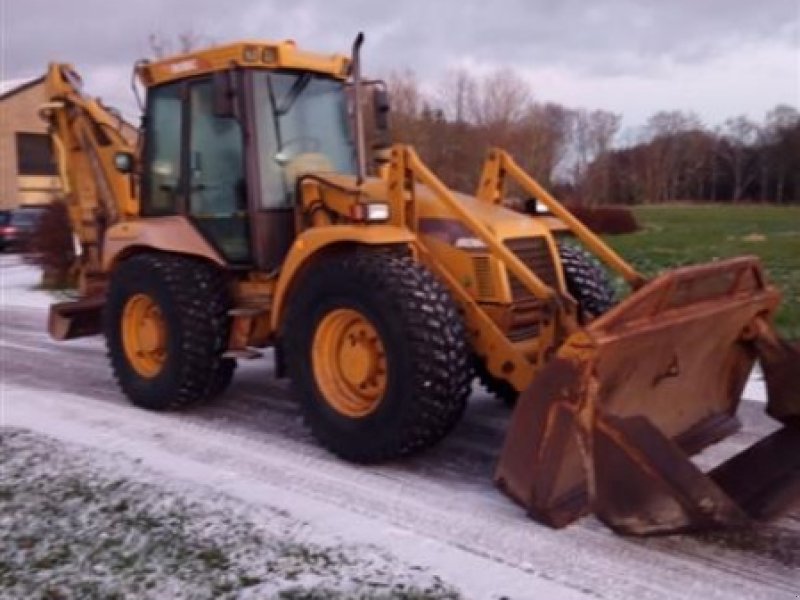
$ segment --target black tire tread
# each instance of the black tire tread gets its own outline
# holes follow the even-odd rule
[[[570,243],[559,242],[559,251],[568,291],[578,303],[585,317],[591,318],[600,316],[615,305],[615,293],[606,273],[591,253],[582,248]]]
[[[516,403],[519,393],[508,381],[497,377],[490,373],[485,364],[485,360],[476,357],[475,362],[475,370],[479,381],[488,393],[500,400],[507,405],[512,406]]]
[[[419,452],[437,443],[456,425],[464,411],[471,388],[472,368],[466,330],[457,307],[448,291],[430,271],[405,254],[367,250],[348,253],[320,263],[317,268],[331,271],[342,277],[355,276],[362,282],[364,293],[372,293],[376,302],[387,303],[403,327],[411,348],[415,392],[405,399],[408,403],[400,420],[391,424],[391,431],[382,433],[376,443],[367,445],[354,444],[326,426],[313,411],[306,411],[304,416],[313,434],[322,445],[344,459],[361,463],[376,463]],[[295,392],[302,397],[302,392],[296,381],[298,352],[289,342],[287,364]],[[300,301],[292,305],[286,320],[290,332],[299,318],[304,319],[302,291],[298,295]],[[307,402],[308,398],[298,397],[301,402]]]
[[[112,328],[119,327],[119,322],[112,322],[107,306],[105,325],[108,352],[114,376],[124,393],[138,406],[156,410],[170,410],[209,399],[222,391],[230,382],[236,362],[222,357],[228,342],[229,321],[228,310],[230,306],[227,276],[224,271],[200,259],[185,256],[154,252],[149,252],[132,256],[119,266],[112,277],[110,298],[114,297],[113,290],[117,278],[158,277],[167,290],[174,306],[182,339],[176,384],[170,392],[154,397],[144,397],[133,384],[124,354],[115,343]]]

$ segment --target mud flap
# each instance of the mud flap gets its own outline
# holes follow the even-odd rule
[[[800,352],[778,338],[769,323],[780,297],[776,290],[766,285],[758,259],[745,257],[711,264],[677,269],[650,282],[611,311],[569,338],[521,397],[514,412],[496,472],[497,485],[525,508],[534,519],[558,528],[591,511],[617,533],[648,534],[720,527],[735,527],[778,512],[800,492]],[[787,425],[706,475],[694,465],[688,457],[738,429],[735,415],[745,383],[756,359],[760,359],[768,385],[768,413]]]
[[[66,340],[99,334],[102,330],[102,313],[105,302],[105,296],[94,296],[78,300],[52,304],[50,308],[48,322],[48,331],[55,340]]]

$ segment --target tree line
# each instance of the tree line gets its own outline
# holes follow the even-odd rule
[[[413,144],[422,157],[451,188],[474,192],[487,146],[499,146],[507,149],[528,172],[569,202],[591,206],[606,204],[647,204],[675,201],[800,203],[800,113],[796,108],[782,104],[769,111],[761,123],[744,116],[731,117],[715,127],[706,126],[694,113],[676,110],[656,112],[638,130],[621,133],[621,115],[609,111],[567,107],[556,103],[535,101],[529,84],[513,70],[505,69],[478,76],[464,70],[449,71],[433,90],[424,90],[413,72],[392,73],[387,81],[392,100],[392,136],[397,141]]]

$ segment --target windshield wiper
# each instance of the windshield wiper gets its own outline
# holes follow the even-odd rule
[[[292,107],[299,96],[307,86],[311,79],[311,74],[306,72],[300,75],[289,90],[279,106],[276,107],[276,113],[279,117],[285,115]]]

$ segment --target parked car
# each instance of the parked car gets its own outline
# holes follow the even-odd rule
[[[0,229],[2,233],[2,245],[4,251],[11,250],[23,250],[30,237],[35,231],[41,217],[46,209],[44,206],[24,206],[10,212],[7,224],[3,225]]]
[[[8,232],[7,230],[11,217],[11,210],[0,210],[0,252],[5,251],[8,243],[7,240],[7,236],[11,233],[10,228]]]

